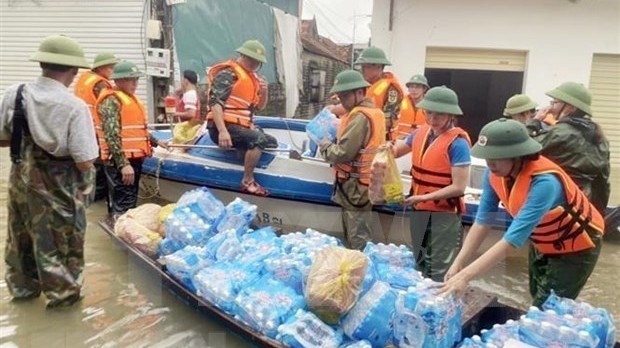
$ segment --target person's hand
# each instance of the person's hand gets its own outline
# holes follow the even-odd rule
[[[543,121],[547,115],[551,112],[552,108],[552,106],[547,106],[538,110],[534,117],[536,119],[540,121]]]
[[[131,165],[127,165],[123,167],[122,167],[121,171],[122,177],[122,181],[124,185],[131,185],[134,183],[135,177],[133,168]]]
[[[258,79],[260,90],[262,91],[261,95],[265,95],[263,94],[266,93],[268,89],[268,83],[265,77],[263,76],[259,76]]]
[[[408,197],[407,197],[404,202],[403,205],[409,206],[426,201],[427,201],[426,197],[423,195],[413,195]]]
[[[231,137],[228,131],[224,131],[219,133],[218,139],[218,143],[219,147],[226,149],[231,148],[232,146],[232,142]]]
[[[169,141],[162,140],[158,140],[157,142],[157,146],[161,147],[167,150],[170,149],[168,148],[169,142]]]
[[[457,297],[461,297],[464,293],[469,283],[470,278],[464,271],[460,271],[454,275],[449,279],[443,283],[443,285],[439,288],[438,295],[447,296],[451,294]]]
[[[462,264],[456,260],[455,260],[448,270],[444,277],[444,281],[446,282],[453,277],[464,268]]]

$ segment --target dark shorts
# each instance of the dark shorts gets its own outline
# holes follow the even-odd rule
[[[265,134],[261,128],[252,129],[233,124],[226,124],[226,127],[231,137],[232,143],[234,147],[240,150],[244,150],[258,148],[262,149],[269,148],[277,148],[278,144],[277,139],[271,135]],[[217,144],[219,137],[219,132],[214,124],[210,122],[208,126],[209,135],[212,141]]]

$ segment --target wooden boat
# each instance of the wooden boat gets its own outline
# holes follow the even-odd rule
[[[288,231],[299,231],[311,227],[339,237],[343,236],[340,208],[330,201],[334,179],[330,165],[318,156],[309,155],[307,149],[306,120],[295,120],[270,117],[256,117],[256,124],[279,141],[279,148],[264,152],[255,171],[256,180],[272,193],[267,197],[259,197],[241,192],[240,183],[243,173],[243,162],[236,152],[219,149],[206,134],[186,151],[169,151],[157,148],[153,156],[144,162],[142,185],[146,192],[151,192],[168,201],[176,201],[185,192],[197,186],[208,186],[224,203],[239,197],[259,206],[258,223],[274,225]],[[392,242],[410,245],[411,239],[409,231],[409,209],[398,205],[375,206],[372,239],[377,242]],[[467,224],[472,224],[478,206],[477,197],[479,190],[469,188],[465,196],[467,208],[462,221]],[[170,129],[153,132],[158,139],[170,139]],[[402,179],[405,191],[409,189],[411,181],[410,175],[403,174]],[[407,172],[410,165],[407,158],[399,161],[400,170]],[[497,228],[504,228],[509,220],[503,213]],[[472,175],[474,181],[479,179],[479,175]]]
[[[217,321],[233,332],[245,339],[254,346],[270,348],[284,348],[281,343],[258,332],[233,318],[210,303],[190,291],[174,278],[166,272],[165,264],[151,258],[120,238],[114,233],[113,222],[109,218],[99,221],[100,228],[119,246],[137,259],[141,266],[146,268],[150,272],[160,277],[163,285],[176,297],[194,309],[212,319]],[[490,329],[494,323],[502,323],[509,319],[517,319],[525,311],[502,304],[498,301],[496,296],[475,288],[470,288],[464,296],[463,321],[463,337],[468,337],[474,334],[478,334],[482,329]]]

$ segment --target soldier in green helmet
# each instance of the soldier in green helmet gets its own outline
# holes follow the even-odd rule
[[[108,195],[107,199],[108,213],[114,219],[128,210],[136,207],[137,203],[139,184],[144,159],[152,155],[152,147],[156,145],[166,147],[166,142],[155,139],[147,130],[148,116],[144,105],[135,93],[140,79],[143,75],[135,63],[127,61],[121,61],[115,65],[111,77],[114,81],[116,86],[112,89],[107,89],[101,92],[95,104],[95,125],[100,148],[100,159],[103,163],[108,187]]]
[[[330,94],[337,94],[347,114],[341,117],[341,121],[337,134],[337,142],[333,143],[327,140],[319,144],[319,150],[325,160],[334,166],[335,176],[335,182],[332,200],[342,207],[342,223],[347,247],[362,250],[371,238],[372,206],[368,194],[368,188],[370,181],[370,165],[377,149],[385,143],[385,124],[383,114],[366,96],[366,90],[369,85],[358,71],[346,70],[337,75]]]
[[[511,118],[523,124],[527,125],[530,120],[535,116],[536,112],[536,107],[539,105],[526,95],[522,94],[516,94],[509,98],[506,102],[505,108],[503,114],[506,118]]]
[[[486,160],[488,168],[483,177],[483,190],[475,222],[468,233],[461,251],[447,273],[441,292],[462,294],[470,280],[487,272],[510,253],[525,246],[529,239],[529,289],[535,306],[541,306],[553,290],[560,297],[576,298],[592,272],[598,259],[602,242],[601,237],[604,232],[604,219],[562,168],[540,154],[542,146],[530,136],[525,126],[514,120],[502,118],[484,126],[471,154]],[[476,259],[472,260],[477,250],[496,223],[500,202],[513,219],[503,235],[502,239]]]
[[[84,236],[87,224],[85,210],[94,191],[95,170],[92,164],[97,157],[98,151],[93,122],[86,104],[67,90],[80,69],[90,67],[79,44],[68,36],[52,35],[45,38],[29,60],[38,62],[43,72],[35,81],[10,87],[6,90],[0,106],[0,146],[10,146],[12,163],[9,180],[8,215],[8,232],[5,257],[7,287],[14,300],[38,298],[42,291],[48,299],[47,306],[52,307],[70,305],[79,300],[83,281],[84,253]]]
[[[242,192],[262,196],[268,196],[270,192],[257,182],[254,177],[254,171],[262,153],[262,149],[278,146],[277,140],[272,136],[265,133],[254,125],[253,118],[256,111],[264,109],[268,101],[268,91],[266,79],[257,73],[262,64],[267,63],[265,47],[258,40],[247,40],[236,51],[241,55],[235,60],[231,60],[215,64],[209,71],[209,95],[208,106],[210,110],[207,116],[208,121],[207,126],[211,140],[223,149],[235,147],[244,158],[244,174],[240,184]]]
[[[602,214],[604,214],[610,197],[610,153],[609,142],[606,138],[600,126],[592,120],[591,95],[589,91],[584,85],[574,82],[565,82],[546,94],[553,99],[550,106],[541,110],[537,116],[534,126],[537,134],[535,138],[544,147],[541,153],[561,166],[579,186]],[[541,128],[539,120],[549,113],[554,115],[558,120],[554,126],[547,128]]]
[[[76,96],[85,101],[91,114],[94,115],[94,105],[101,91],[106,88],[112,88],[113,84],[110,78],[114,66],[119,60],[111,53],[100,53],[94,59],[91,70],[86,70],[79,76],[74,88],[74,92]],[[95,201],[107,198],[107,186],[103,166],[100,161],[95,161],[96,175],[96,180]]]
[[[418,127],[404,140],[398,140],[393,148],[396,158],[412,153],[412,185],[409,196],[405,201],[405,205],[413,207],[413,211],[410,218],[410,229],[417,270],[427,277],[440,281],[444,276],[459,251],[463,229],[461,222],[461,215],[465,208],[462,197],[468,182],[471,159],[469,135],[462,129],[455,126],[456,121],[463,113],[459,105],[457,93],[445,86],[431,88],[417,106],[425,111],[426,124]]]
[[[399,139],[406,139],[415,128],[426,123],[424,110],[416,106],[423,100],[426,93],[430,87],[427,78],[423,75],[417,74],[412,76],[406,84],[408,91],[408,95],[404,97],[399,110],[400,113],[398,119]]]

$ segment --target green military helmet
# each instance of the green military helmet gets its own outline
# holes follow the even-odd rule
[[[418,74],[415,75],[414,74],[406,84],[407,87],[412,84],[417,84],[422,85],[428,88],[430,88],[427,78],[424,75]]]
[[[337,75],[335,79],[334,84],[329,93],[331,94],[363,88],[370,86],[370,85],[364,78],[361,73],[355,70],[344,70]]]
[[[592,115],[591,110],[591,101],[592,99],[590,91],[582,84],[575,82],[564,82],[553,90],[546,93],[546,95],[566,103],[574,106],[589,115]]]
[[[375,47],[370,47],[363,50],[358,58],[354,64],[374,64],[391,65],[391,62],[387,58],[385,53],[382,49]]]
[[[471,150],[471,155],[478,158],[491,160],[510,159],[538,153],[542,150],[542,145],[529,136],[527,128],[521,123],[511,119],[501,118],[491,122],[484,126],[481,131],[477,142]]]
[[[83,51],[78,42],[68,36],[60,35],[50,35],[41,42],[37,51],[30,57],[30,61],[60,65],[65,66],[84,68],[90,68]]]
[[[517,115],[526,111],[534,109],[539,105],[531,100],[527,95],[521,94],[516,94],[508,99],[503,113],[504,116],[508,116]]]
[[[450,114],[455,115],[463,115],[461,108],[459,106],[457,93],[445,86],[432,87],[426,94],[421,102],[417,106],[422,109],[433,112]]]
[[[235,50],[242,54],[258,61],[262,63],[268,63],[265,55],[266,51],[265,47],[257,40],[248,40],[243,43],[240,47]]]
[[[111,79],[119,79],[138,78],[144,75],[139,69],[137,65],[129,61],[119,61],[114,67],[111,77]]]
[[[108,65],[112,65],[117,63],[120,61],[119,60],[114,54],[110,53],[99,53],[94,59],[92,68],[94,69],[100,67]]]

